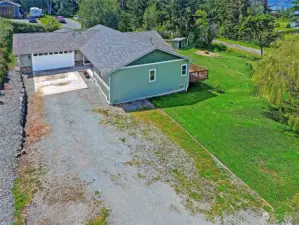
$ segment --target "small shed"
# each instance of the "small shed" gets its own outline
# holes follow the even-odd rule
[[[0,1],[0,15],[1,17],[12,18],[18,18],[20,15],[19,8],[20,10],[21,5],[17,3],[7,0],[3,1]]]
[[[179,38],[175,38],[169,41],[174,49],[180,49],[186,46],[186,40],[188,40],[184,37],[177,37]]]
[[[291,28],[295,28],[299,27],[299,20],[297,20],[292,22],[291,21],[290,26]]]

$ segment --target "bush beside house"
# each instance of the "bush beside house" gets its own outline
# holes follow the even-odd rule
[[[6,20],[2,19],[0,21],[0,84],[2,84],[4,79],[5,74],[7,70],[8,64],[10,60],[11,43],[11,39],[13,31],[13,28],[10,22]]]

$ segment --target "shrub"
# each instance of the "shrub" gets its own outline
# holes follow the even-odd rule
[[[7,70],[7,66],[9,62],[10,58],[9,57],[9,52],[11,48],[11,40],[10,42],[13,30],[12,26],[10,22],[4,19],[0,19],[0,85],[3,83],[4,77]]]
[[[293,131],[299,134],[299,116],[297,115],[289,115],[288,125],[290,126]]]
[[[59,23],[55,18],[51,17],[47,20],[47,21],[45,25],[44,24],[44,29],[49,32],[51,32],[59,29],[61,25]]]
[[[220,43],[216,43],[214,44],[213,45],[214,51],[219,52],[223,51],[227,51],[228,47],[225,45]]]
[[[45,32],[48,30],[45,27],[39,24],[19,23],[21,22],[13,22],[11,23],[13,28],[13,33],[26,33],[41,32]]]

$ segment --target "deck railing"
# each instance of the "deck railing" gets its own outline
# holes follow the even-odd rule
[[[189,70],[189,82],[193,82],[202,81],[208,79],[208,69],[205,68],[199,65],[195,64],[191,64]]]

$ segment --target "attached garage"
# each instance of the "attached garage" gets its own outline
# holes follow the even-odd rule
[[[52,52],[46,53],[32,54],[32,70],[35,71],[39,71],[55,69],[62,68],[74,67],[75,65],[75,60],[74,51],[64,51],[62,52]]]

